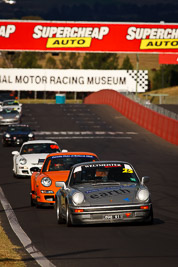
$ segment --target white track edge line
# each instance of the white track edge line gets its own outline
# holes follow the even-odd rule
[[[35,259],[35,260],[40,266],[45,267],[55,267],[39,250],[38,251],[34,245],[33,245],[31,240],[24,231],[21,227],[13,210],[10,204],[7,200],[5,196],[1,187],[0,188],[0,201],[3,207],[7,217],[10,225],[12,229],[19,239],[26,250],[30,255],[31,257]]]

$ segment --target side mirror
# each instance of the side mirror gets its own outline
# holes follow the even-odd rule
[[[37,167],[33,167],[29,169],[31,170],[29,171],[34,172],[40,172],[41,169]]]
[[[62,189],[66,189],[66,186],[65,182],[57,182],[55,183],[56,187],[61,187]]]
[[[143,176],[141,180],[141,184],[145,184],[145,183],[149,182],[150,179],[149,176]]]
[[[19,155],[19,152],[17,151],[12,151],[12,155]]]

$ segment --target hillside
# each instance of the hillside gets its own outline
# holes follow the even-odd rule
[[[168,96],[162,96],[162,104],[171,104],[178,105],[178,86],[174,86],[176,87],[170,87],[162,89],[155,90],[149,91],[151,92],[143,93],[139,94],[139,97],[150,100],[151,103],[156,104],[160,104],[159,101],[159,96],[152,96],[149,94],[164,94]]]
[[[155,71],[159,69],[161,65],[159,65],[159,55],[157,54],[139,54],[139,61],[137,66],[137,61],[136,54],[124,53],[122,54],[117,54],[119,55],[118,68],[120,68],[126,56],[129,56],[131,62],[134,68],[135,69],[144,70],[148,70],[149,78],[151,82],[153,77]],[[38,57],[38,62],[43,68],[47,68],[46,66],[47,60],[49,57],[54,59],[56,63],[56,67],[54,68],[62,68],[61,63],[63,61],[69,57],[71,53],[64,53],[66,54],[60,53],[56,54],[48,53],[41,53],[41,57]],[[178,104],[178,86],[174,87],[173,87],[151,91],[147,92],[149,93],[157,93],[155,94],[161,93],[168,94],[163,100],[165,104]],[[147,96],[147,100],[148,98],[152,103],[157,104],[159,103],[159,97]],[[85,54],[86,53],[78,53],[79,57],[78,62],[79,66],[82,61]],[[0,56],[0,68],[3,68],[3,58],[4,57]],[[145,93],[139,96],[144,97]]]

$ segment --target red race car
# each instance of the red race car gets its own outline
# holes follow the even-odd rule
[[[65,182],[68,178],[71,166],[78,163],[87,162],[92,162],[100,160],[97,155],[93,153],[87,152],[62,152],[58,153],[52,153],[47,156],[41,169],[41,170],[36,167],[30,169],[33,171],[31,178],[31,206],[37,205],[35,206],[38,207],[44,205],[50,206],[48,205],[54,206],[55,200],[55,193],[59,190],[58,183],[62,181]]]

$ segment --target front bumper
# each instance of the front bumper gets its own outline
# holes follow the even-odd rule
[[[150,218],[152,217],[152,204],[150,203],[147,203],[143,204],[116,206],[111,206],[83,207],[79,207],[69,206],[70,215],[72,224],[90,224],[105,223],[138,222],[142,222],[146,221]]]
[[[55,200],[55,196],[54,194],[42,195],[36,197],[35,193],[33,191],[31,194],[31,197],[34,203],[35,203],[39,206],[44,206],[48,207],[50,206],[54,206],[55,203],[54,198]]]
[[[37,201],[38,205],[43,206],[54,206],[55,202],[55,194],[40,194],[40,196],[37,196],[36,203]]]
[[[16,138],[13,137],[11,138],[3,138],[3,144],[6,145],[10,145],[14,146],[12,145],[16,146],[14,145],[18,146],[23,144],[25,142],[30,140],[28,138],[14,137]]]
[[[1,126],[6,125],[19,124],[20,123],[20,119],[5,119],[7,120],[2,120],[0,121],[0,125],[3,125]]]
[[[31,165],[25,166],[21,165],[23,166],[19,165],[21,166],[17,166],[17,171],[16,175],[19,177],[31,177],[32,173],[30,170],[32,167],[36,167],[40,168],[43,166],[41,165]]]

